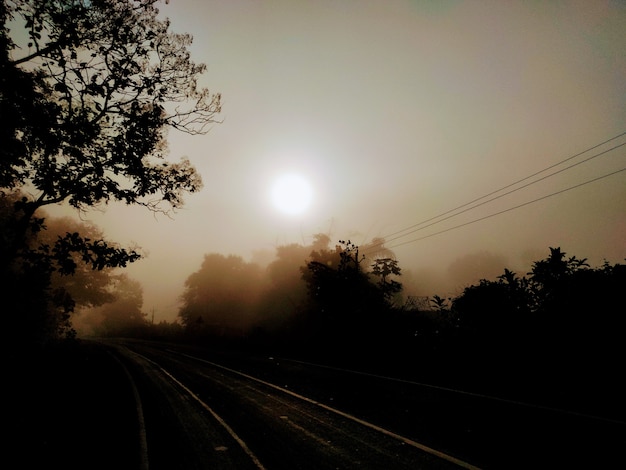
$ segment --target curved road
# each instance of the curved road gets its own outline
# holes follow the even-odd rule
[[[285,359],[219,353],[150,342],[106,342],[122,364],[134,388],[141,431],[139,438],[142,465],[146,469],[349,469],[569,468],[589,466],[596,468],[618,465],[626,442],[626,423],[431,386],[413,382]]]

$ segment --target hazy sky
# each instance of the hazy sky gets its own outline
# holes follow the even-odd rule
[[[128,274],[144,283],[146,312],[155,309],[155,319],[174,319],[185,278],[200,267],[204,253],[237,254],[250,261],[254,252],[293,242],[309,244],[314,233],[329,233],[333,241],[349,238],[358,245],[376,236],[388,237],[403,270],[433,269],[443,271],[457,258],[483,251],[505,256],[510,267],[548,256],[548,246],[559,246],[570,255],[589,258],[593,265],[626,259],[626,171],[467,226],[431,236],[435,233],[499,212],[626,167],[626,145],[516,192],[442,222],[398,238],[398,232],[467,203],[553,165],[603,141],[626,132],[626,3],[614,1],[348,1],[172,0],[160,10],[172,20],[172,30],[194,35],[193,58],[208,65],[203,84],[223,96],[223,121],[204,136],[170,135],[172,159],[187,155],[201,172],[205,186],[201,193],[188,197],[186,207],[170,219],[135,208],[109,206],[105,214],[91,213],[86,217],[103,228],[109,238],[126,244],[135,240],[150,256],[127,269]],[[296,173],[310,182],[312,193],[311,207],[296,216],[280,212],[271,202],[272,181],[284,173]],[[534,178],[541,177],[626,142],[626,135]]]

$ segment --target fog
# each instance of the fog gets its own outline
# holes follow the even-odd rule
[[[626,171],[603,177],[626,167],[626,145],[626,117],[626,4],[609,1],[522,2],[416,1],[190,1],[172,0],[160,10],[172,20],[172,30],[193,34],[193,59],[208,66],[202,85],[223,95],[222,122],[200,137],[172,132],[169,136],[171,158],[189,157],[202,175],[205,189],[187,197],[185,208],[168,217],[137,208],[114,204],[92,212],[72,215],[97,224],[109,239],[128,245],[136,242],[147,256],[125,271],[144,286],[144,311],[154,311],[155,321],[176,319],[185,279],[200,268],[206,253],[236,254],[247,260],[270,260],[276,247],[291,243],[310,244],[316,232],[361,244],[382,236],[392,248],[406,276],[405,285],[422,295],[446,295],[476,279],[497,275],[505,266],[524,274],[532,261],[547,257],[551,245],[596,265],[626,259]],[[272,182],[285,173],[295,173],[309,182],[312,192],[310,205],[297,214],[283,212],[272,203]],[[51,215],[69,214],[65,208],[56,207]]]

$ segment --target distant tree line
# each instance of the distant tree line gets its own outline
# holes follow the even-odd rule
[[[577,385],[577,389],[617,381],[626,355],[623,337],[626,324],[626,265],[605,263],[593,269],[585,260],[567,256],[560,248],[551,248],[547,258],[534,262],[530,272],[521,276],[507,269],[494,280],[483,279],[451,298],[432,296],[427,304],[414,302],[402,297],[401,270],[395,257],[367,257],[362,254],[373,251],[342,240],[332,249],[327,235],[317,235],[309,247],[295,244],[277,248],[275,259],[264,272],[256,265],[235,256],[207,255],[199,271],[188,277],[179,315],[182,326],[182,339],[217,346],[251,347],[324,358],[336,362],[349,360],[369,365],[378,364],[390,368],[421,370],[425,375],[445,382],[446,378],[493,385],[513,380]],[[369,245],[384,247],[384,240]]]
[[[318,233],[309,247],[296,244],[277,247],[275,258],[263,272],[257,264],[244,262],[239,256],[214,254],[206,255],[199,271],[187,277],[179,317],[187,334],[192,337],[245,338],[249,341],[298,345],[304,347],[317,341],[330,347],[349,342],[357,342],[369,335],[368,330],[378,328],[387,321],[387,315],[396,308],[402,287],[398,280],[401,270],[396,259],[368,256],[350,241],[340,241],[334,248],[330,248],[330,237]]]

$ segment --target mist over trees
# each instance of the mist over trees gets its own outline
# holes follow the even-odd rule
[[[117,244],[104,241],[102,232],[95,226],[66,219],[50,218],[40,209],[34,215],[36,222],[23,236],[20,249],[12,258],[5,258],[1,288],[4,307],[9,314],[5,318],[5,327],[17,335],[12,339],[43,344],[56,338],[73,337],[75,333],[70,322],[71,313],[81,308],[101,305],[113,299],[108,289],[112,279],[112,268],[122,266],[139,258],[139,253],[133,250],[127,251],[119,248]],[[2,215],[0,225],[3,241],[15,235],[14,226],[16,219],[15,208],[20,202],[17,192],[0,197],[0,211]],[[5,249],[13,241],[8,241]]]
[[[207,255],[201,269],[188,278],[179,315],[185,325],[178,339],[216,347],[241,347],[313,357],[334,362],[355,361],[363,367],[383,366],[387,371],[419,370],[425,379],[451,384],[461,382],[470,387],[487,387],[492,390],[514,383],[521,393],[525,387],[543,386],[560,390],[576,387],[575,396],[597,394],[599,386],[622,390],[618,378],[626,352],[622,339],[626,324],[623,293],[626,286],[626,265],[605,263],[592,269],[584,259],[568,255],[559,248],[550,248],[546,258],[534,262],[529,273],[519,274],[505,267],[499,275],[468,285],[451,298],[434,295],[427,299],[403,295],[400,264],[391,251],[379,252],[390,257],[365,257],[366,250],[348,241],[340,241],[333,246],[327,235],[316,235],[311,245],[292,244],[276,247],[276,258],[264,270],[235,256]],[[503,259],[479,255],[477,259],[491,260],[496,264]],[[222,296],[215,291],[225,286]]]
[[[484,279],[467,286],[454,297],[433,296],[428,299],[417,299],[402,294],[400,263],[391,251],[384,248],[384,239],[375,242],[383,248],[377,254],[391,257],[365,256],[366,250],[349,241],[340,241],[332,247],[329,236],[317,234],[310,245],[291,244],[277,247],[274,260],[264,269],[237,256],[215,254],[206,255],[200,269],[187,278],[179,317],[187,333],[197,339],[203,336],[208,343],[216,337],[255,341],[263,339],[269,344],[297,344],[312,348],[359,348],[362,353],[375,344],[390,351],[415,354],[435,351],[452,357],[462,351],[465,357],[480,356],[485,359],[497,352],[519,360],[532,357],[539,362],[559,351],[568,351],[571,360],[585,350],[588,357],[620,347],[618,337],[626,322],[618,313],[624,301],[620,293],[626,285],[626,266],[618,264],[591,268],[584,259],[569,257],[559,248],[551,248],[548,258],[534,262],[529,273],[521,276],[507,268],[492,280]],[[471,258],[492,260],[495,265],[503,260],[499,257],[486,257],[481,254]],[[457,266],[468,269],[463,259]]]
[[[5,298],[6,305],[19,300],[23,309],[29,314],[17,315],[21,310],[15,310],[4,318],[4,324],[8,331],[21,331],[27,336],[42,342],[56,338],[75,337],[74,321],[78,318],[83,320],[103,305],[118,301],[120,294],[119,289],[126,283],[134,283],[137,290],[142,291],[140,284],[119,273],[119,267],[108,266],[94,267],[87,250],[60,250],[58,241],[77,237],[79,233],[87,242],[104,239],[104,234],[97,226],[66,217],[60,218],[50,217],[41,210],[35,214],[46,222],[40,230],[30,234],[25,244],[29,251],[20,265],[21,270],[16,269],[16,290],[10,293],[11,298]],[[120,325],[125,325],[134,314],[131,309],[127,309],[119,317]],[[7,205],[0,205],[0,210],[11,211],[9,198],[0,198]],[[110,243],[107,249],[118,250],[117,245]],[[17,283],[25,280],[30,283],[25,285]]]
[[[481,278],[490,279],[496,278],[508,264],[506,258],[502,255],[491,253],[484,251],[470,253],[455,259],[447,268],[447,276],[452,284],[458,289],[479,282]]]
[[[360,248],[350,241],[340,240],[333,250],[326,249],[312,252],[305,268],[301,269],[303,278],[307,285],[309,297],[308,311],[311,318],[311,325],[316,332],[316,336],[330,347],[351,347],[371,339],[371,332],[391,319],[385,318],[392,308],[393,295],[401,290],[401,284],[391,278],[400,276],[400,270],[395,261],[388,258],[378,258],[369,266],[365,264],[368,259]]]
[[[73,324],[83,335],[105,337],[135,337],[146,336],[149,332],[150,325],[147,318],[147,314],[142,310],[143,304],[143,288],[139,282],[128,277],[124,272],[116,275],[112,275],[108,287],[107,292],[109,299],[106,303],[77,312]]]
[[[50,283],[52,289],[64,289],[71,298],[76,310],[99,306],[115,299],[110,290],[110,286],[114,279],[114,269],[110,268],[94,269],[92,265],[85,263],[78,253],[73,253],[71,259],[73,263],[71,267],[72,274],[68,275],[58,270],[52,271]],[[90,240],[104,240],[104,234],[101,229],[94,225],[84,222],[78,222],[68,217],[54,218],[44,215],[46,229],[39,232],[37,238],[37,244],[42,245],[52,246],[59,237],[64,237],[68,233],[72,234],[77,233]]]
[[[206,255],[200,269],[188,277],[185,285],[179,317],[189,337],[196,338],[204,336],[207,341],[218,338],[245,339],[254,342],[297,345],[301,347],[337,347],[371,338],[371,332],[386,323],[386,318],[398,301],[401,285],[397,280],[402,272],[396,260],[389,258],[375,258],[374,255],[393,254],[384,248],[384,240],[376,240],[380,246],[375,254],[367,257],[351,241],[341,241],[331,249],[328,235],[317,234],[310,245],[291,244],[277,247],[275,258],[264,271],[255,263],[246,263],[239,256],[214,254]]]
[[[157,0],[103,0],[64,2],[45,2],[30,0],[3,0],[0,5],[0,114],[4,117],[1,129],[3,145],[0,149],[0,201],[1,211],[0,284],[5,310],[11,313],[12,339],[41,345],[68,330],[63,324],[74,307],[71,289],[62,291],[54,287],[52,275],[72,276],[82,262],[96,270],[125,266],[141,257],[136,250],[120,247],[98,236],[94,238],[77,232],[68,232],[51,240],[37,242],[39,234],[47,228],[42,210],[46,205],[65,203],[81,211],[114,201],[143,206],[150,210],[166,212],[182,206],[184,194],[197,191],[202,187],[201,178],[186,158],[174,163],[167,159],[166,131],[173,129],[192,135],[205,132],[221,109],[220,96],[197,86],[197,79],[206,66],[192,62],[188,50],[192,40],[189,35],[169,32],[169,21],[158,19]]]
[[[185,283],[185,291],[181,297],[182,305],[179,315],[182,323],[188,332],[193,335],[233,335],[240,336],[254,322],[255,308],[262,288],[263,278],[260,268],[255,264],[246,262],[240,257],[232,255],[228,256],[214,253],[206,255],[199,270],[188,277]]]

